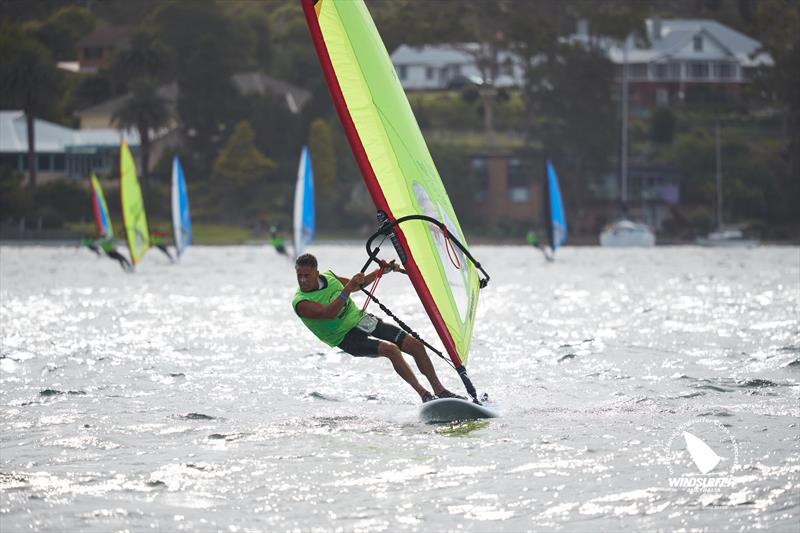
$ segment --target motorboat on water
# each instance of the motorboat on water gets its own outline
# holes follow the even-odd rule
[[[655,236],[648,225],[630,220],[625,218],[616,221],[606,227],[600,234],[600,246],[633,247],[651,247],[655,245]]]

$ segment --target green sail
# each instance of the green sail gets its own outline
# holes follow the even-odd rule
[[[120,147],[120,190],[123,220],[132,264],[136,265],[147,251],[150,246],[150,235],[141,191],[133,158],[127,144],[122,139]]]
[[[445,223],[449,232],[466,246],[464,236],[448,196],[384,45],[363,0],[301,0],[314,43],[333,99],[360,170],[377,209],[384,211],[392,221],[408,215],[426,215]],[[467,362],[478,296],[479,282],[474,266],[459,250],[448,250],[447,240],[436,226],[427,222],[415,220],[404,223],[395,230],[408,259],[405,267],[417,293],[448,354],[457,365]]]

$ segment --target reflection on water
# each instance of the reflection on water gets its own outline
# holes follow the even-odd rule
[[[147,255],[135,275],[123,275],[116,264],[72,248],[0,248],[0,445],[0,519],[3,531],[220,530],[418,531],[625,530],[748,530],[795,531],[800,507],[800,393],[799,258],[797,249],[705,250],[686,247],[645,250],[561,249],[555,263],[545,263],[536,251],[519,247],[476,247],[474,253],[493,277],[481,295],[470,362],[472,380],[492,397],[502,416],[498,419],[435,426],[418,422],[416,394],[394,374],[388,361],[353,358],[320,345],[291,313],[295,279],[290,263],[270,249],[254,247],[192,247],[177,266],[156,254]],[[672,485],[700,476],[674,436],[686,424],[721,456],[712,475],[731,481],[724,490],[692,491]],[[405,278],[393,274],[382,281],[380,298],[429,340],[436,337]],[[314,251],[324,266],[344,276],[361,267],[361,246],[318,246]],[[460,381],[447,365],[436,365],[447,386],[456,391]]]

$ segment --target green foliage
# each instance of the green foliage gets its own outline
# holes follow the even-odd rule
[[[238,188],[249,187],[267,178],[275,168],[275,164],[258,150],[254,143],[255,136],[252,128],[248,122],[242,121],[237,124],[226,145],[220,152],[214,164],[212,177],[225,188]]]
[[[607,169],[617,147],[619,125],[611,94],[613,83],[613,68],[609,60],[598,51],[570,46],[562,46],[535,71],[536,81],[528,86],[527,98],[528,112],[537,117],[538,121],[532,121],[530,134],[540,138],[548,157],[562,161],[565,179],[561,181],[565,197],[580,201],[586,194],[586,186],[575,183],[571,176],[579,176],[584,180]]]
[[[274,10],[271,15],[271,26],[274,30],[273,44],[274,50],[281,50],[273,59],[272,65],[274,75],[280,78],[302,86],[307,84],[309,79],[321,79],[318,60],[309,37],[307,24],[299,2],[289,2]]]
[[[67,97],[67,107],[71,109],[83,109],[98,104],[111,98],[114,96],[113,86],[111,80],[104,74],[94,74],[90,75],[81,76],[72,87]]]
[[[338,192],[336,186],[336,156],[331,129],[327,122],[321,119],[315,119],[311,124],[309,134],[309,142],[308,142],[314,175],[316,198],[319,206],[336,203]]]
[[[121,88],[127,88],[131,80],[138,78],[149,78],[165,82],[172,70],[174,59],[171,49],[164,45],[155,33],[143,31],[137,31],[131,38],[129,46],[118,50],[115,54],[109,69],[111,78]]]
[[[786,148],[791,172],[794,176],[800,175],[800,70],[797,66],[800,62],[800,9],[796,1],[786,0],[760,0],[757,6],[756,17],[757,37],[762,41],[764,50],[770,54],[775,63],[774,67],[762,74],[767,90],[775,94],[788,111],[786,119],[788,132],[788,136]]]
[[[33,205],[33,194],[22,186],[23,177],[6,166],[0,166],[0,218],[7,219],[8,217],[17,218],[25,215],[30,212]]]
[[[26,26],[29,32],[40,42],[48,48],[55,60],[59,61],[77,59],[75,45],[79,39],[92,31],[95,25],[95,16],[83,6],[69,5],[58,10],[43,21],[31,21]]]
[[[61,75],[57,70],[50,53],[42,44],[16,27],[4,25],[0,28],[0,55],[3,59],[0,63],[0,105],[4,108],[20,108],[39,117],[51,113],[58,96],[61,82]]]
[[[92,218],[91,205],[87,190],[76,183],[60,180],[46,183],[39,186],[34,194],[34,202],[36,207],[33,215],[42,218],[45,227],[58,228],[62,226],[65,221],[73,220],[88,219]]]
[[[35,117],[46,116],[55,107],[62,80],[61,74],[57,70],[48,49],[16,27],[3,24],[0,27],[0,100],[1,108],[20,108],[25,112],[28,131],[28,161],[32,163],[35,153]],[[35,164],[29,163],[30,187],[35,188],[37,184]]]
[[[668,144],[672,142],[675,134],[675,117],[670,108],[660,107],[652,112],[650,127],[650,138],[653,142],[661,144]]]

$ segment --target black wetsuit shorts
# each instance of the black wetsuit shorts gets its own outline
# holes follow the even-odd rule
[[[367,333],[357,326],[353,328],[347,333],[342,341],[337,347],[342,350],[356,357],[377,357],[381,355],[378,353],[379,339],[393,343],[400,347],[407,336],[406,332],[397,327],[390,324],[386,324],[378,318],[378,322],[374,329],[371,333]]]

